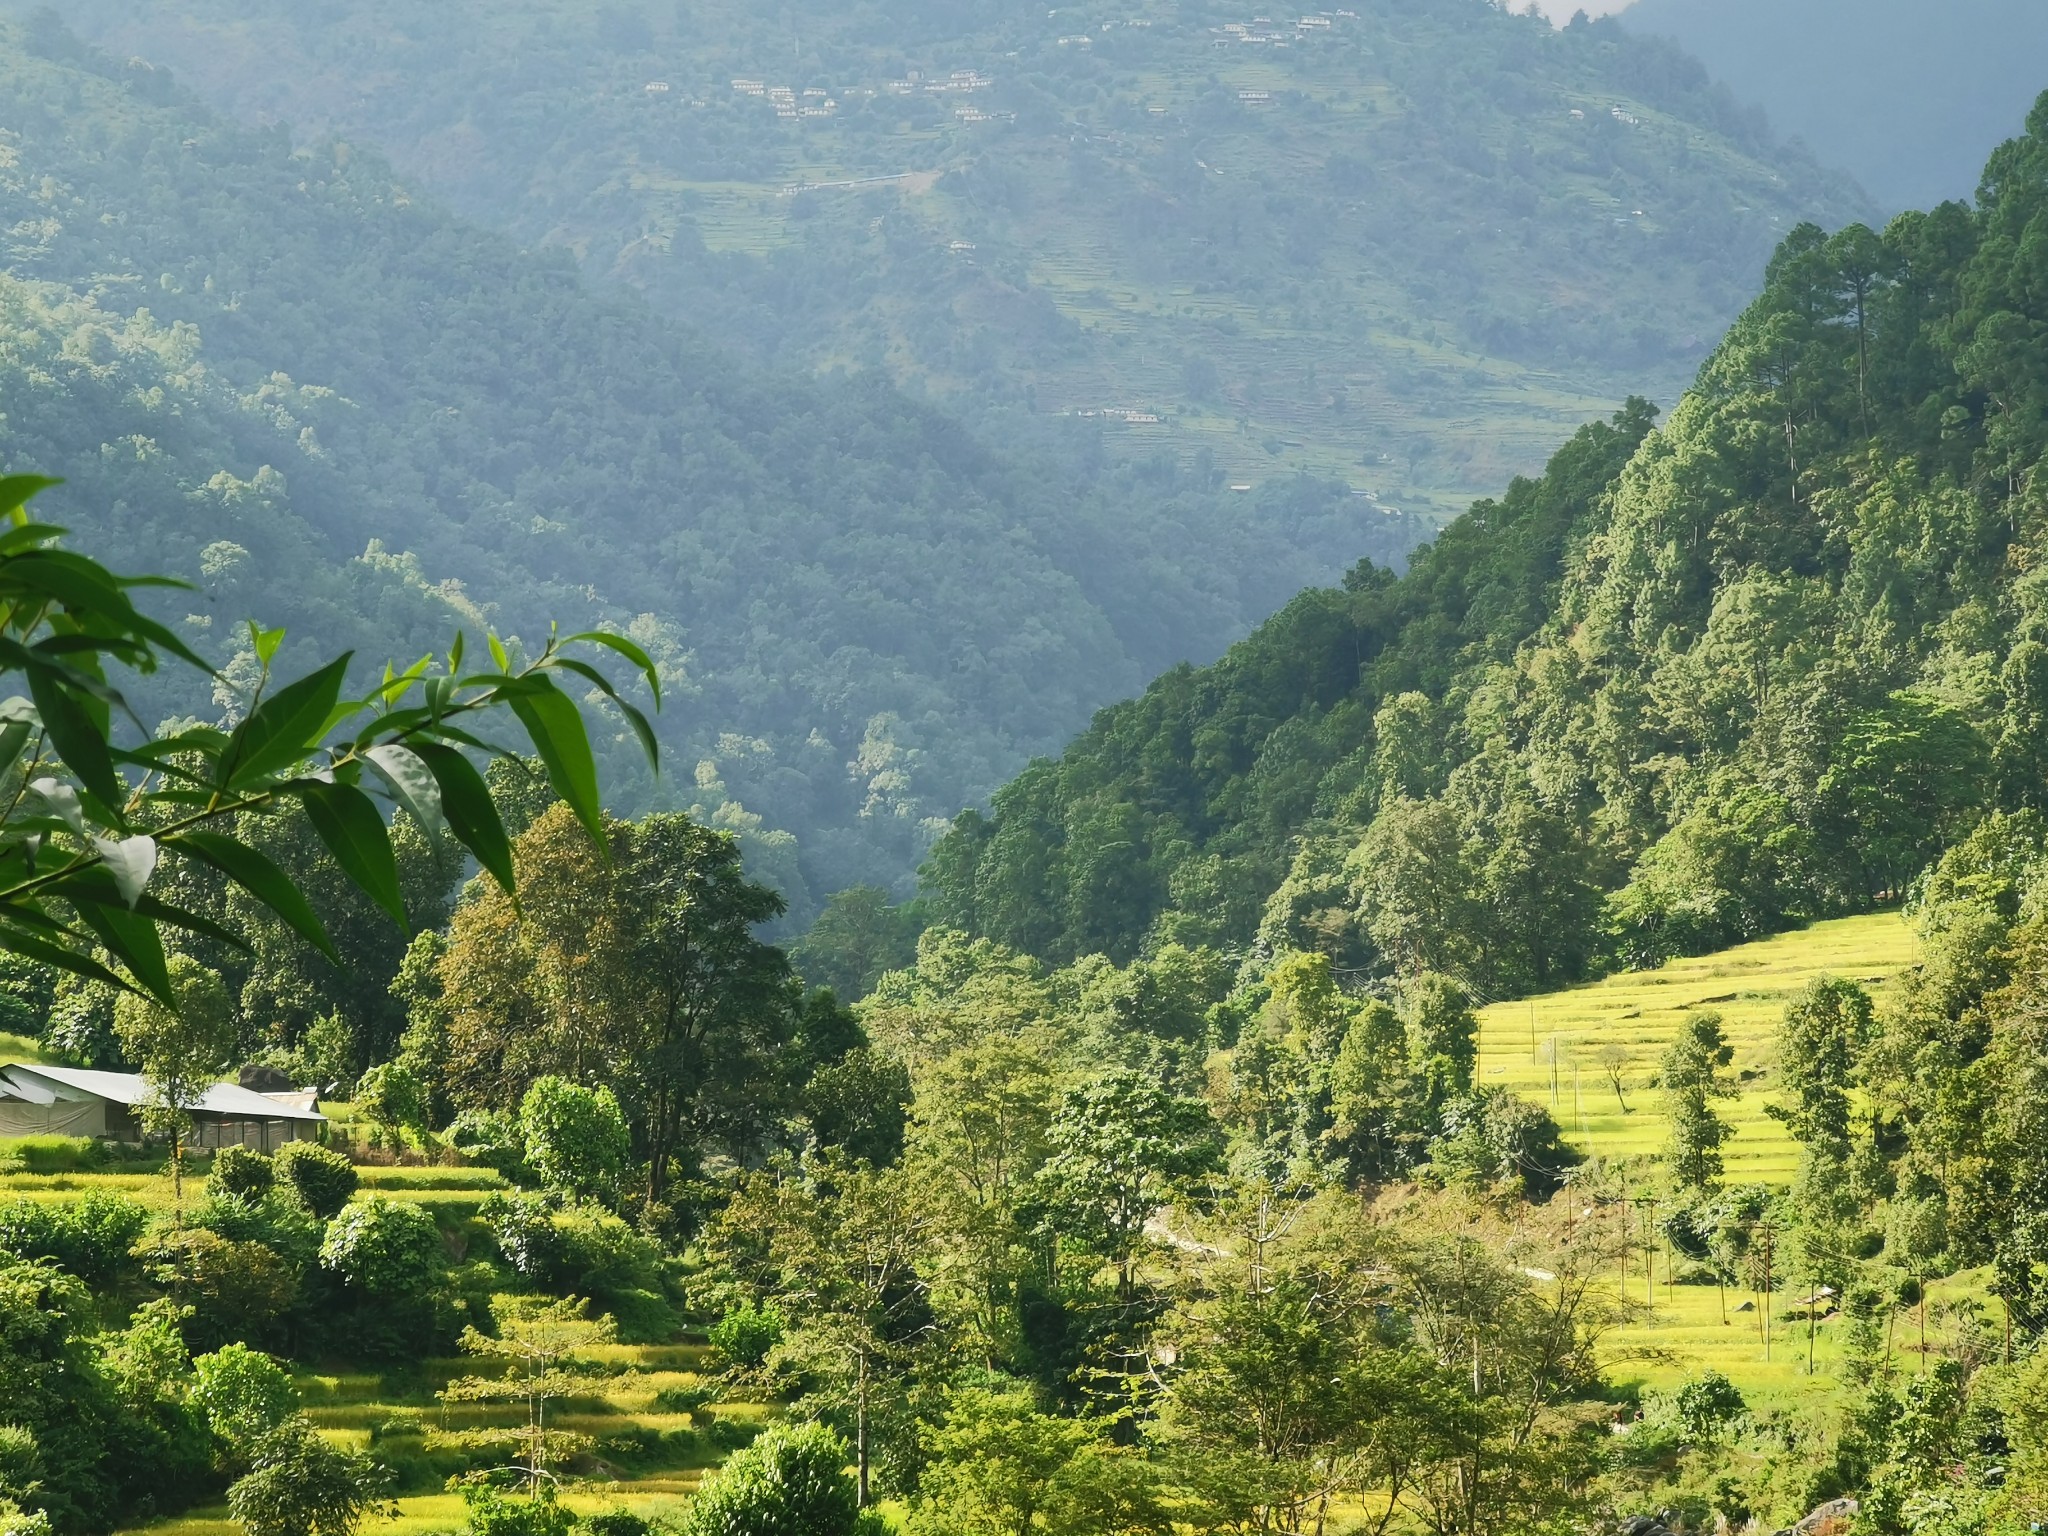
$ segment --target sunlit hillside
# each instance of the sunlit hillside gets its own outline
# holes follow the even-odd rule
[[[1851,978],[1873,989],[1916,959],[1917,939],[1912,925],[1895,913],[1883,912],[1828,922],[1702,957],[1674,960],[1656,971],[1618,974],[1595,984],[1483,1009],[1479,1081],[1508,1088],[1546,1104],[1575,1145],[1606,1158],[1655,1155],[1663,1145],[1667,1128],[1653,1080],[1660,1057],[1686,1013],[1711,1007],[1725,1019],[1743,1091],[1719,1108],[1735,1131],[1726,1155],[1729,1181],[1790,1182],[1797,1152],[1784,1127],[1764,1112],[1773,1090],[1776,1031],[1788,1001],[1813,978],[1825,975]]]

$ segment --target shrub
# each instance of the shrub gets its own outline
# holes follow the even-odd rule
[[[651,1527],[645,1519],[623,1508],[608,1508],[594,1513],[584,1518],[580,1524],[587,1536],[650,1536]]]
[[[845,1470],[850,1456],[844,1443],[824,1426],[815,1423],[796,1426],[778,1425],[732,1456],[686,1508],[680,1524],[681,1536],[725,1536],[738,1531],[750,1536],[881,1536],[886,1527],[876,1511],[860,1509],[855,1484]]]
[[[474,1163],[494,1169],[513,1183],[535,1183],[534,1171],[526,1164],[517,1123],[512,1116],[499,1111],[467,1110],[457,1116],[446,1132],[449,1142],[461,1156]]]
[[[252,1471],[229,1489],[229,1512],[249,1536],[350,1536],[365,1516],[377,1509],[388,1487],[388,1476],[364,1456],[337,1448],[321,1437],[304,1418],[286,1419],[258,1444]]]
[[[399,1062],[386,1062],[370,1068],[357,1083],[354,1101],[358,1114],[402,1147],[404,1133],[410,1131],[424,1137],[428,1121],[427,1092],[411,1068]]]
[[[519,1124],[527,1161],[547,1186],[581,1197],[608,1194],[615,1189],[626,1162],[629,1143],[623,1112],[609,1087],[591,1090],[554,1075],[536,1078],[521,1102]]]
[[[293,1195],[273,1190],[271,1194],[253,1202],[211,1192],[187,1217],[188,1225],[210,1230],[234,1242],[264,1244],[300,1271],[315,1266],[325,1225]]]
[[[135,1249],[151,1281],[173,1290],[192,1311],[183,1324],[185,1337],[195,1351],[212,1350],[237,1340],[259,1342],[275,1338],[298,1293],[297,1277],[281,1257],[262,1243],[233,1241],[204,1228],[161,1229],[145,1238]]]
[[[357,1291],[378,1297],[418,1297],[435,1289],[442,1253],[439,1233],[431,1217],[418,1206],[376,1197],[342,1208],[329,1223],[320,1248],[320,1265]]]
[[[1684,1383],[1673,1398],[1674,1413],[1681,1431],[1688,1443],[1713,1444],[1747,1412],[1747,1406],[1738,1388],[1721,1372],[1709,1371]]]
[[[287,1373],[269,1356],[238,1342],[192,1361],[191,1403],[202,1413],[210,1430],[231,1448],[238,1460],[247,1458],[264,1438],[279,1427],[297,1409],[298,1393]]]
[[[471,1536],[565,1536],[575,1522],[574,1513],[557,1502],[550,1489],[532,1498],[511,1494],[482,1482],[469,1482],[462,1487],[462,1494],[468,1509],[468,1531]]]
[[[336,1215],[355,1192],[358,1182],[357,1170],[339,1153],[310,1142],[291,1142],[281,1149],[272,1160],[275,1178],[317,1216],[327,1220]]]
[[[560,1266],[563,1247],[555,1227],[552,1207],[544,1197],[521,1192],[495,1193],[485,1200],[478,1211],[505,1262],[522,1277],[547,1285],[554,1277]]]
[[[25,1259],[50,1259],[84,1280],[101,1285],[116,1277],[148,1222],[147,1210],[139,1203],[122,1196],[96,1191],[64,1206],[21,1200],[0,1208],[0,1248]]]
[[[0,1142],[0,1156],[18,1165],[20,1171],[41,1175],[95,1171],[105,1166],[110,1156],[105,1144],[93,1138],[44,1135],[8,1139]]]
[[[257,1201],[270,1192],[275,1182],[275,1173],[270,1157],[247,1147],[238,1145],[223,1148],[216,1153],[208,1182],[209,1191],[246,1202]]]
[[[708,1333],[709,1342],[729,1363],[749,1369],[758,1368],[784,1336],[784,1320],[780,1312],[772,1306],[757,1306],[751,1303],[744,1303],[727,1311]]]
[[[715,1388],[702,1384],[694,1384],[690,1386],[662,1388],[653,1397],[653,1406],[657,1411],[695,1415],[715,1399],[717,1393]]]

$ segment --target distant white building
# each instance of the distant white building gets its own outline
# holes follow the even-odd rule
[[[148,1083],[139,1075],[44,1065],[12,1064],[0,1068],[0,1137],[54,1135],[93,1137],[132,1143],[143,1141],[142,1112],[156,1100]],[[263,1093],[224,1082],[210,1086],[197,1104],[187,1109],[195,1126],[188,1145],[205,1148],[244,1144],[266,1152],[289,1141],[317,1139],[327,1118],[317,1111],[315,1091]]]

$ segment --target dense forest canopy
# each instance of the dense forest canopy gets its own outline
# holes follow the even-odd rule
[[[1160,455],[1255,486],[1304,468],[1443,519],[1539,462],[1569,428],[1634,393],[1669,401],[1752,291],[1771,248],[1797,222],[1866,216],[1856,189],[1777,144],[1681,51],[1606,23],[1557,29],[1484,0],[1376,0],[1298,17],[1222,0],[1044,6],[1025,0],[949,5],[804,0],[767,8],[734,0],[468,0],[425,7],[384,0],[281,6],[242,0],[70,0],[66,20],[113,53],[166,64],[232,116],[382,149],[406,175],[472,218],[573,253],[589,274],[624,280],[748,357],[808,369],[871,369],[917,386],[1006,440],[1042,437],[1076,415],[1104,422],[1103,453],[1134,463]]]
[[[992,815],[963,817],[927,867],[932,919],[1045,957],[1130,956],[1179,940],[1264,952],[1306,946],[1363,971],[1450,970],[1483,996],[1553,984],[1603,966],[1710,948],[1796,920],[1897,897],[1932,856],[1988,812],[2037,805],[2045,766],[2039,560],[2048,342],[2040,317],[2041,254],[2048,229],[2048,101],[1989,162],[1980,200],[1902,216],[1885,231],[1797,229],[1774,258],[1765,288],[1661,428],[1641,404],[1580,432],[1546,471],[1458,520],[1399,577],[1363,563],[1340,588],[1306,593],[1211,669],[1180,668],[1099,720],[1063,757],[1038,763],[997,795]]]
[[[298,152],[281,131],[228,126],[192,102],[159,70],[96,53],[47,16],[0,30],[0,209],[8,267],[0,291],[7,460],[66,475],[49,516],[201,589],[167,615],[234,674],[243,616],[288,626],[304,651],[421,652],[479,617],[536,643],[546,621],[630,629],[659,657],[678,705],[663,717],[672,769],[656,784],[632,751],[614,752],[619,806],[681,805],[738,832],[801,917],[826,893],[860,880],[903,884],[945,815],[987,793],[1033,753],[1054,749],[1100,704],[1182,657],[1206,655],[1363,547],[1397,559],[1421,528],[1330,483],[1288,478],[1245,496],[1163,464],[1108,466],[1094,424],[1073,423],[1059,440],[994,448],[874,377],[822,381],[748,369],[628,295],[591,292],[564,252],[530,253],[468,226],[398,181],[373,153],[338,145]],[[210,712],[204,694],[149,698],[159,715]]]
[[[2016,130],[2048,73],[2048,31],[2029,0],[1637,0],[1619,18],[1630,31],[1675,39],[1744,102],[1764,108],[1775,131],[1802,140],[1825,164],[1846,170],[1889,211],[1969,196],[1986,153]]]

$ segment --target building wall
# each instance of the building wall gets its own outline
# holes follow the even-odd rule
[[[47,1105],[39,1105],[20,1100],[0,1100],[0,1137],[56,1135],[97,1137],[107,1135],[107,1105],[101,1101],[76,1102],[60,1101]]]

